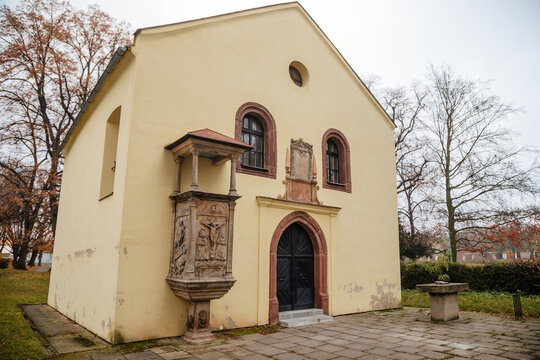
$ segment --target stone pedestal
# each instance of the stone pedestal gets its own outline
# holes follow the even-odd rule
[[[469,287],[467,283],[436,283],[432,284],[420,284],[416,285],[416,289],[420,291],[427,292],[430,294],[431,321],[447,321],[459,319],[459,311],[457,293],[459,291],[467,290]]]

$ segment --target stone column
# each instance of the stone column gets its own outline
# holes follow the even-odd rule
[[[199,151],[198,149],[194,149],[192,153],[192,180],[190,188],[190,190],[194,191],[198,191],[199,190],[198,183],[198,163]]]
[[[179,156],[175,158],[176,164],[176,171],[175,186],[174,193],[179,194],[180,192],[180,187],[181,173],[181,169],[183,158]]]
[[[231,155],[230,160],[231,171],[230,176],[230,187],[228,195],[232,195],[237,196],[238,194],[236,190],[236,163],[238,159],[238,155]]]

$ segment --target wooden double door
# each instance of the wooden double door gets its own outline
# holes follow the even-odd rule
[[[313,246],[310,238],[307,232],[299,225],[295,223],[289,226],[283,233],[278,244],[277,253],[277,297],[279,304],[279,312],[284,311],[314,308],[314,263]]]

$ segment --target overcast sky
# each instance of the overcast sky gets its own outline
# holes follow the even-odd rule
[[[462,75],[472,79],[491,80],[491,89],[505,101],[523,109],[522,113],[514,115],[507,123],[522,135],[515,138],[516,144],[540,146],[540,1],[536,0],[359,0],[302,0],[300,2],[360,76],[378,75],[386,86],[405,85],[424,76],[429,62],[451,66]],[[252,0],[71,0],[76,7],[83,8],[92,3],[97,3],[104,10],[116,18],[129,22],[134,29],[138,28],[188,20],[277,3],[276,1]],[[18,1],[0,0],[11,6]]]

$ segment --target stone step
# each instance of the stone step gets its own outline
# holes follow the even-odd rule
[[[312,308],[310,309],[295,310],[289,311],[279,312],[279,320],[285,320],[289,319],[306,317],[310,316],[321,315],[323,314],[323,309]]]
[[[288,327],[292,327],[308,325],[331,321],[334,319],[330,316],[324,315],[322,309],[306,309],[302,310],[298,310],[282,312],[279,313],[279,318],[281,326]]]
[[[293,327],[309,325],[317,324],[319,323],[333,321],[333,317],[326,315],[314,315],[305,317],[288,319],[284,320],[280,320],[280,325],[286,327]]]

